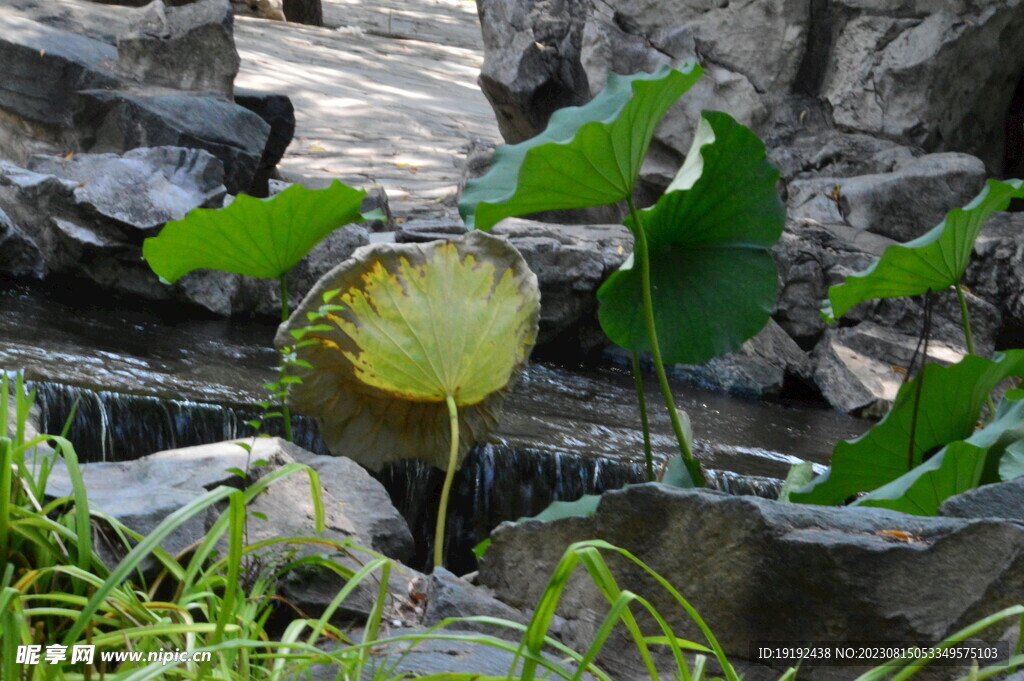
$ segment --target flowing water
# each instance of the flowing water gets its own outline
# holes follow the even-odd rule
[[[259,415],[253,404],[265,397],[258,387],[272,378],[276,355],[269,346],[275,329],[267,324],[181,317],[180,312],[134,307],[105,295],[102,306],[86,296],[39,293],[13,287],[0,293],[0,368],[24,370],[37,391],[43,431],[59,432],[74,410],[69,435],[83,461],[135,459],[155,451],[253,435],[247,422]],[[613,368],[579,370],[532,363],[508,400],[501,427],[490,442],[476,447],[457,476],[450,531],[452,567],[469,569],[468,550],[500,521],[537,513],[552,499],[571,499],[643,480],[642,441],[631,376]],[[698,457],[715,471],[714,485],[734,492],[767,495],[776,492],[776,484],[763,479],[783,477],[790,464],[802,459],[825,464],[834,442],[863,432],[867,424],[822,409],[745,401],[676,384],[676,396],[693,421]],[[416,533],[421,557],[427,555],[442,475],[414,461],[386,468],[379,476]],[[648,381],[648,398],[652,419],[652,446],[659,465],[676,452],[674,439],[653,380]],[[299,417],[294,428],[296,444],[326,454],[313,422]]]

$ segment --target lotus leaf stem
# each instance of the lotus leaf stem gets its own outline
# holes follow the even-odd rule
[[[649,251],[645,234],[634,202],[631,196],[626,199],[634,226],[635,245],[634,252],[641,269],[641,282],[643,309],[648,339],[659,385],[668,410],[674,433],[678,442],[680,451],[687,468],[690,472],[695,486],[705,486],[704,478],[694,457],[677,412],[663,362],[656,330],[655,319],[653,307]]]
[[[281,320],[283,324],[288,321],[290,314],[288,299],[288,288],[285,274],[279,277],[281,305]],[[286,398],[281,400],[281,409],[285,439],[289,442],[293,442],[292,429],[292,423],[290,410]],[[282,366],[281,379],[286,375],[287,366]],[[284,388],[283,382],[280,388]]]
[[[458,410],[452,395],[446,395],[446,402],[449,414],[450,430],[450,449],[448,463],[440,500],[435,531],[434,548],[434,568],[443,566],[444,538],[449,497],[458,461],[459,437]]]
[[[969,310],[963,290],[963,287],[959,284],[955,284],[954,289],[956,292],[960,308],[965,337],[965,341],[968,353],[971,355],[976,355],[972,334],[969,314]],[[996,407],[992,398],[991,394],[986,396],[986,401],[989,411],[988,420],[994,419],[996,411]]]

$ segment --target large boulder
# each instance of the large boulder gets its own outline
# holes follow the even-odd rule
[[[136,532],[146,535],[168,516],[219,485],[238,486],[244,482],[232,469],[245,471],[251,462],[263,460],[268,465],[249,468],[251,482],[271,471],[298,460],[320,473],[327,528],[322,538],[338,541],[354,540],[359,546],[401,559],[412,554],[412,537],[404,520],[392,506],[384,488],[355,463],[344,458],[315,455],[277,438],[257,438],[246,441],[232,441],[160,452],[133,461],[82,464],[81,469],[91,503]],[[266,513],[266,521],[253,519],[250,524],[250,542],[272,537],[315,536],[308,476],[301,473],[272,484],[266,493],[257,498],[249,510]],[[160,545],[173,555],[180,553],[202,538],[222,509],[215,508],[184,523]],[[57,497],[69,494],[72,486],[65,467],[59,462],[47,482],[47,494]],[[118,558],[118,550],[110,548],[110,557]],[[251,455],[239,444],[251,447]]]
[[[222,162],[225,170],[224,182],[229,192],[236,194],[247,190],[259,169],[271,128],[260,116],[245,108],[217,97],[178,93],[156,93],[145,90],[85,90],[80,93],[83,104],[77,115],[77,121],[84,130],[94,131],[86,140],[85,147],[94,152],[115,151],[150,146],[176,146],[206,150]]]
[[[77,137],[73,124],[74,104],[78,92],[84,89],[114,87],[121,81],[113,71],[117,56],[116,50],[110,45],[18,16],[0,14],[0,61],[4,66],[4,77],[0,81],[0,158],[23,164],[34,153],[65,153],[79,149]]]
[[[975,245],[974,259],[965,276],[965,281],[973,293],[996,305],[1002,314],[1002,332],[1003,341],[1018,347],[1024,340],[1024,213],[1005,213],[995,215],[985,227]]]
[[[143,235],[154,236],[166,222],[181,219],[196,207],[219,207],[227,191],[223,183],[223,165],[209,153],[201,150],[167,146],[151,148],[137,148],[122,154],[78,154],[68,157],[38,155],[29,160],[28,169],[37,173],[51,175],[77,183],[73,191],[74,204],[85,214],[94,214],[99,220],[114,223],[128,233],[138,229],[137,242]]]
[[[1024,28],[1024,4],[1019,0],[984,0],[977,2],[928,3],[915,0],[881,3],[870,0],[839,0],[832,4],[833,38],[829,59],[824,61],[823,96],[831,106],[837,126],[910,142],[932,151],[955,150],[978,155],[993,172],[1002,166],[1005,118],[1016,85],[1024,68],[1024,52],[1014,47]]]
[[[984,485],[946,499],[940,506],[938,512],[940,516],[966,518],[1000,518],[1009,519],[1024,523],[1024,477],[1019,477],[1012,480],[999,483]]]
[[[118,66],[122,71],[151,84],[187,91],[214,93],[230,99],[233,94],[233,85],[240,63],[233,36],[233,13],[229,0],[200,0],[179,7],[167,6],[163,0],[154,0],[135,17],[128,31],[117,38]]]
[[[507,142],[518,142],[540,132],[555,109],[585,103],[603,87],[609,72],[630,73],[696,60],[704,66],[707,76],[675,107],[656,135],[662,144],[680,155],[687,152],[696,116],[702,109],[724,110],[766,135],[781,122],[790,127],[805,123],[799,107],[808,102],[804,112],[821,107],[825,125],[921,147],[929,151],[961,151],[979,156],[992,171],[1002,166],[1005,116],[1024,65],[1024,54],[1013,46],[1024,25],[1021,0],[984,0],[976,4],[957,1],[940,5],[910,0],[883,3],[866,0],[841,0],[826,3],[771,0],[744,3],[697,0],[616,0],[600,3],[583,0],[484,0],[478,3],[486,56],[479,83],[496,112],[500,129]]]
[[[480,566],[479,581],[515,608],[535,606],[552,570],[570,542],[598,538],[630,551],[671,583],[701,615],[729,657],[739,665],[751,660],[750,644],[755,641],[939,641],[965,625],[1024,599],[1024,524],[1004,521],[917,517],[880,509],[820,507],[781,503],[749,496],[736,497],[705,490],[684,490],[647,483],[605,494],[593,517],[502,525],[492,533],[490,547]],[[583,650],[589,645],[609,605],[580,568],[569,581],[557,612],[566,619],[560,635],[568,646]],[[650,600],[678,637],[702,642],[703,637],[675,599],[635,565],[607,552],[605,556],[618,584]],[[603,661],[608,672],[627,676],[641,664],[625,635],[612,637],[606,645]],[[826,678],[832,669],[819,668],[808,658],[800,671],[811,678]],[[660,632],[650,619],[641,625],[650,636]],[[1000,631],[988,631],[989,639],[998,639]],[[770,671],[761,667],[758,679]]]

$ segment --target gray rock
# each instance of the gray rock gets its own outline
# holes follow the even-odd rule
[[[528,624],[529,616],[496,599],[490,590],[472,584],[443,568],[435,568],[429,579],[423,625],[433,626],[448,618],[457,618],[477,616],[487,616],[524,624]],[[459,623],[457,628],[485,633],[512,640],[521,640],[521,632],[480,623]]]
[[[1024,523],[1024,477],[1004,482],[984,485],[946,499],[940,506],[938,512],[939,516],[965,518],[1004,518]]]
[[[768,323],[758,335],[744,343],[739,350],[716,357],[702,365],[675,365],[670,371],[674,375],[712,390],[754,399],[777,398],[783,394],[788,380],[796,380],[807,383],[811,382],[811,363],[807,355],[774,320],[769,319]]]
[[[341,464],[337,458],[313,455],[281,439],[254,439],[240,442],[252,447],[252,457],[236,442],[225,442],[156,453],[131,462],[83,464],[82,472],[92,503],[136,532],[146,535],[169,515],[219,485],[240,486],[243,481],[228,469],[245,470],[248,462],[263,460],[269,465],[249,469],[252,480],[298,459],[320,472],[326,524],[325,532],[316,536],[308,476],[300,473],[275,482],[249,505],[249,512],[264,514],[267,519],[249,518],[248,541],[253,542],[280,537],[316,537],[335,542],[354,540],[357,547],[411,552],[412,540],[405,522],[391,504],[383,487],[358,466]],[[333,571],[313,570],[302,575],[291,575],[283,588],[305,605],[318,604],[322,611],[337,592],[339,578]],[[189,520],[168,536],[161,546],[174,556],[203,538],[223,509],[214,508]],[[70,493],[71,485],[65,468],[59,463],[48,481],[47,494],[56,498]],[[346,613],[365,616],[373,597],[373,590],[366,586],[347,606]],[[104,544],[104,559],[116,561],[125,551],[110,541]],[[295,545],[300,554],[333,553],[318,545]],[[271,562],[284,548],[273,547],[264,560]],[[351,567],[351,558],[341,554],[335,559]]]
[[[556,225],[512,218],[503,221],[493,228],[493,234],[507,236],[523,256],[532,271],[537,275],[541,293],[541,313],[538,346],[546,346],[551,352],[563,352],[571,356],[594,351],[604,346],[606,341],[597,324],[596,317],[597,307],[596,292],[605,279],[625,261],[632,249],[632,237],[627,228],[621,225]]]
[[[831,16],[848,18],[834,26],[830,58],[824,61],[823,95],[831,105],[837,126],[905,141],[933,151],[955,150],[968,151],[980,157],[991,170],[1002,164],[1004,118],[1024,65],[1024,53],[1012,46],[1024,27],[1020,0],[986,0],[976,3],[952,2],[945,6],[908,0],[883,4],[851,0],[840,0]]]
[[[819,123],[821,127],[803,128],[785,135],[767,132],[768,158],[779,169],[783,179],[787,184],[796,179],[812,177],[845,178],[866,174],[879,174],[891,172],[921,154],[920,150],[891,141],[862,134],[845,133],[831,129]],[[798,122],[800,114],[815,110],[812,102],[797,115]]]
[[[983,230],[975,245],[974,259],[963,278],[974,294],[997,306],[1002,314],[1002,333],[1005,338],[1024,339],[1024,213],[1005,213],[994,215]]]
[[[65,153],[78,148],[73,122],[73,103],[79,90],[89,88],[107,88],[116,86],[120,80],[110,70],[116,58],[116,50],[107,44],[17,16],[0,15],[0,63],[4,64],[4,77],[0,82],[0,107],[4,112],[0,133],[0,157],[22,164],[33,153]]]
[[[894,369],[892,365],[857,350],[844,341],[845,329],[829,329],[814,350],[814,380],[822,394],[835,409],[855,415],[878,418],[884,415],[891,406],[903,381],[903,375]]]
[[[84,145],[92,152],[103,152],[154,146],[174,146],[206,150],[223,163],[225,172],[224,183],[230,193],[237,194],[249,188],[260,165],[270,132],[270,126],[258,115],[242,107],[213,96],[178,94],[159,94],[122,90],[90,90],[82,92],[83,104],[79,117],[80,127],[97,131]]]
[[[249,90],[235,89],[234,102],[259,115],[271,128],[259,165],[256,182],[267,182],[273,174],[274,169],[283,157],[294,136],[295,126],[295,113],[293,104],[287,95]],[[255,195],[270,195],[269,186],[266,192],[256,192]]]
[[[850,178],[839,185],[838,203],[844,221],[855,228],[864,229],[903,242],[911,240],[923,234],[942,221],[949,210],[966,205],[983,189],[987,171],[980,159],[965,154],[945,153],[923,156],[901,165],[891,173]]]
[[[940,640],[961,627],[1024,598],[1024,525],[1010,522],[917,517],[878,509],[818,507],[779,503],[754,497],[735,497],[704,490],[681,490],[647,483],[606,494],[593,517],[544,523],[503,524],[492,535],[492,543],[480,567],[479,581],[515,608],[535,605],[548,576],[570,542],[597,538],[627,549],[677,587],[712,629],[731,661],[748,659],[750,641],[881,640],[893,641]],[[589,644],[609,605],[580,569],[570,580],[558,611],[567,620],[561,631],[563,643],[581,650]],[[679,637],[702,641],[694,625],[669,594],[637,567],[617,557],[605,555],[616,581],[650,600]],[[605,647],[604,668],[614,676],[638,669],[634,648],[624,636],[613,636]],[[895,529],[912,534],[912,542],[892,541],[880,533]],[[800,670],[816,678],[813,662],[806,660]]]
[[[118,67],[126,73],[148,83],[181,90],[214,93],[230,99],[233,93],[233,85],[240,63],[233,36],[233,13],[229,0],[200,0],[178,7],[164,5],[164,0],[154,0],[135,17],[128,32],[117,39]]]
[[[75,205],[82,209],[84,215],[94,215],[101,220],[109,220],[125,228],[130,239],[133,229],[142,232],[135,239],[140,244],[142,235],[151,235],[169,221],[181,219],[195,208],[218,206],[226,192],[223,182],[223,165],[209,153],[201,150],[172,147],[136,148],[124,154],[78,154],[71,157],[35,156],[30,160],[29,169],[35,172],[52,175],[78,183],[73,192]]]
[[[47,273],[47,267],[39,246],[32,237],[21,230],[0,207],[0,279],[15,278],[25,278],[44,279]]]
[[[820,306],[827,294],[828,287],[839,283],[847,276],[866,268],[892,241],[876,235],[840,225],[822,224],[806,219],[788,220],[779,242],[772,250],[780,274],[780,291],[773,317],[785,331],[805,348],[811,348],[826,328],[820,313]]]

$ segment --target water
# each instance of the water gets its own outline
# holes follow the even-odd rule
[[[0,368],[25,370],[37,391],[43,431],[59,432],[75,409],[68,434],[83,461],[130,460],[157,451],[253,435],[249,422],[260,415],[254,404],[265,397],[258,387],[272,378],[276,355],[269,347],[275,328],[257,323],[181,317],[180,311],[133,307],[123,301],[92,302],[11,289],[0,293]],[[554,499],[568,500],[643,480],[642,441],[631,376],[614,368],[568,370],[559,366],[532,364],[510,396],[500,430],[471,452],[455,481],[447,553],[453,570],[472,570],[471,548],[500,522],[534,514]],[[690,414],[697,437],[694,450],[704,463],[714,469],[712,484],[727,491],[770,496],[777,493],[777,483],[764,479],[783,477],[791,464],[804,459],[824,464],[835,441],[859,434],[868,425],[824,410],[745,401],[676,384],[677,403]],[[415,532],[419,560],[429,557],[442,473],[413,460],[390,467],[378,476]],[[653,451],[660,467],[677,449],[653,380],[648,381]],[[299,417],[293,427],[296,444],[315,452],[326,453],[313,421]],[[280,421],[269,421],[266,431],[280,435]]]

